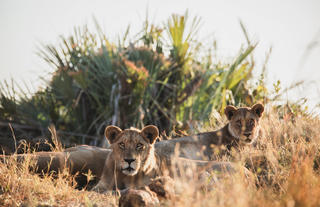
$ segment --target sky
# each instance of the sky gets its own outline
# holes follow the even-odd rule
[[[243,22],[247,29],[251,40],[259,43],[254,53],[257,64],[257,76],[270,46],[272,51],[267,67],[268,71],[267,78],[269,87],[279,79],[284,88],[302,80],[306,83],[293,92],[288,93],[288,98],[292,97],[296,98],[307,97],[313,104],[320,103],[320,0],[225,0],[163,0],[159,1],[147,0],[119,0],[115,1],[81,0],[73,1],[57,0],[53,1],[43,0],[0,0],[0,82],[12,79],[27,85],[31,90],[36,91],[42,83],[38,76],[46,76],[54,70],[36,54],[42,44],[58,44],[60,35],[67,36],[71,34],[75,26],[81,26],[85,24],[93,25],[93,15],[97,20],[111,40],[124,33],[129,24],[133,35],[140,30],[147,10],[152,21],[156,24],[162,24],[172,13],[183,14],[188,9],[190,16],[199,16],[202,20],[201,28],[198,34],[199,39],[205,43],[210,43],[212,39],[217,41],[219,57],[231,58],[236,56],[241,46],[245,45],[246,41],[240,26],[239,19]]]

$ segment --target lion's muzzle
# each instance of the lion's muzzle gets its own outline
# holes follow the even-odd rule
[[[131,158],[129,159],[124,159],[124,161],[122,163],[122,171],[124,174],[133,176],[134,175],[138,172],[137,169],[137,163],[136,159],[131,159]]]

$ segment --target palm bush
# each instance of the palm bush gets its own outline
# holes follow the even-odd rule
[[[128,41],[128,30],[121,41],[114,43],[110,42],[97,25],[97,33],[90,32],[86,26],[75,29],[73,35],[67,38],[61,36],[61,44],[57,46],[45,45],[38,54],[54,68],[51,79],[47,81],[46,88],[35,93],[31,97],[22,90],[18,100],[3,83],[0,93],[0,117],[1,121],[32,126],[39,131],[31,136],[36,136],[51,124],[55,125],[60,132],[67,132],[68,142],[77,143],[85,143],[85,136],[100,136],[105,126],[111,124],[126,128],[133,126],[139,128],[147,124],[155,124],[163,131],[169,132],[173,129],[186,127],[188,123],[199,121],[205,124],[209,122],[210,113],[219,112],[228,104],[252,104],[257,99],[262,100],[267,96],[259,92],[253,96],[251,91],[258,91],[248,82],[251,78],[254,62],[247,59],[254,49],[255,45],[248,45],[246,49],[241,49],[234,61],[228,64],[222,64],[217,60],[213,60],[211,54],[205,57],[198,57],[201,52],[201,43],[196,40],[196,36],[201,20],[197,17],[193,18],[189,25],[188,12],[183,15],[172,15],[163,27],[150,24],[147,19],[144,23],[142,31],[136,35],[134,40]]]

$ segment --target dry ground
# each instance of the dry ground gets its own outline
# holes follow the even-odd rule
[[[318,160],[320,165],[319,145],[320,123],[320,118],[302,116],[298,117],[286,116],[280,119],[276,113],[270,112],[265,114],[262,123],[264,132],[256,148],[245,148],[239,153],[234,152],[232,160],[243,166],[250,167],[257,179],[256,181],[249,181],[241,174],[226,178],[221,180],[213,186],[199,190],[192,181],[187,182],[181,177],[181,182],[176,179],[176,188],[177,198],[169,201],[162,201],[161,205],[166,206],[237,206],[241,207],[250,206],[286,206],[290,207],[297,206],[320,206],[320,175],[318,169]],[[83,190],[76,190],[72,185],[72,178],[63,172],[57,179],[51,179],[50,174],[43,178],[28,172],[28,162],[19,167],[14,162],[10,165],[0,164],[0,206],[117,206],[118,197],[106,194],[100,194]],[[258,162],[256,157],[262,157]],[[253,163],[248,162],[250,159]]]

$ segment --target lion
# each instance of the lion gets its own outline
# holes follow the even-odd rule
[[[182,167],[190,169],[190,167],[194,166],[198,169],[194,172],[199,172],[208,169],[217,171],[234,172],[234,168],[232,164],[228,162],[218,162],[196,161],[183,158],[179,158],[175,159],[162,154],[157,153],[154,146],[159,133],[158,128],[153,125],[149,125],[140,130],[131,128],[123,130],[116,126],[108,126],[105,130],[105,136],[109,142],[112,151],[108,156],[105,163],[103,172],[99,182],[93,189],[94,191],[101,192],[116,190],[122,190],[128,188],[138,188],[149,184],[151,180],[159,176],[173,175],[176,164],[182,164]]]
[[[257,138],[259,137],[260,129],[259,121],[264,111],[264,106],[259,103],[250,107],[243,107],[237,108],[230,105],[226,107],[224,112],[229,122],[225,126],[218,130],[210,132],[201,133],[196,135],[161,141],[155,144],[155,149],[157,153],[167,156],[172,156],[178,153],[178,156],[196,160],[211,159],[209,160],[215,159],[214,155],[215,147],[224,145],[228,152],[232,148],[238,148],[239,146],[250,145],[256,142]]]
[[[31,163],[29,167],[31,171],[41,175],[49,173],[54,175],[54,176],[66,169],[67,169],[70,175],[74,175],[77,183],[77,188],[82,188],[88,186],[87,179],[87,175],[90,170],[93,179],[88,183],[91,185],[95,185],[100,177],[102,173],[103,169],[103,164],[111,150],[92,146],[84,145],[74,147],[68,148],[63,151],[59,152],[38,152],[31,154],[19,154],[8,156],[0,155],[0,161],[5,162],[10,162],[16,160],[19,164],[26,160],[30,160],[32,164]]]
[[[124,189],[129,187],[144,186],[147,181],[159,174],[159,170],[156,156],[154,152],[154,144],[159,134],[158,127],[151,125],[149,125],[140,130],[132,128],[128,129],[122,131],[119,127],[111,126],[106,127],[105,132],[105,136],[109,142],[112,152],[108,155],[100,181],[98,183],[93,190],[98,191],[114,190],[115,188]]]

